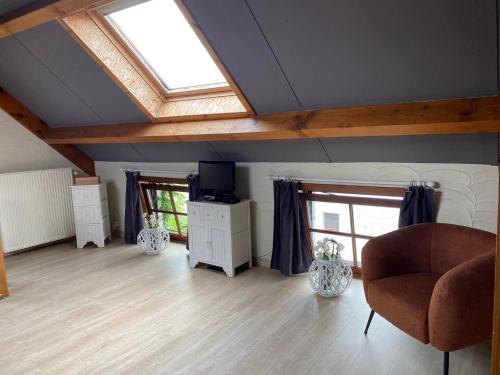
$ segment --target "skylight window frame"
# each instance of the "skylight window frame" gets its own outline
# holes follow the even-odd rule
[[[104,72],[146,116],[152,124],[169,122],[201,121],[218,119],[239,118],[255,116],[254,110],[213,49],[187,8],[181,0],[174,0],[184,16],[202,42],[228,83],[230,87],[186,91],[167,93],[160,81],[146,67],[136,54],[132,52],[109,24],[103,15],[120,9],[140,3],[145,0],[116,0],[114,2],[84,10],[58,19],[58,22],[89,55],[101,68]]]
[[[165,99],[179,97],[189,97],[203,95],[236,92],[235,88],[236,86],[232,78],[204,35],[198,27],[190,14],[185,7],[181,0],[173,0],[177,5],[196,36],[212,59],[215,64],[227,82],[216,84],[210,84],[185,88],[169,89],[167,85],[156,72],[139,50],[127,37],[116,23],[110,18],[111,13],[148,1],[149,0],[129,0],[127,1],[113,2],[91,13],[92,18],[98,18],[99,22],[106,26],[108,32],[113,36],[115,40],[126,53],[133,61],[131,61],[147,80],[154,90]]]

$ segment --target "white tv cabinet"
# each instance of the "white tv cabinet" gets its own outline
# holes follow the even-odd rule
[[[228,204],[199,201],[187,201],[188,215],[189,256],[191,267],[195,267],[199,262],[222,267],[229,278],[234,276],[234,271],[236,267],[248,262],[252,268],[251,236],[250,223],[250,200],[244,200],[235,204]]]

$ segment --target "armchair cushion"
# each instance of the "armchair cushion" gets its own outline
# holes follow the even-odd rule
[[[392,276],[415,273],[431,273],[430,266],[430,252],[432,233],[432,224],[421,224],[403,228],[372,239],[363,247],[362,256],[362,277],[366,297],[368,292],[367,288],[371,281]]]
[[[429,306],[434,288],[440,276],[429,273],[413,273],[409,274],[389,277],[372,281],[368,287],[367,299],[369,304],[377,313],[409,335],[424,343],[429,343],[428,316]]]

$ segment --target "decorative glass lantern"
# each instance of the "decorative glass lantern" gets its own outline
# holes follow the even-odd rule
[[[340,295],[348,289],[352,281],[352,271],[350,266],[343,261],[339,253],[343,250],[343,245],[332,239],[325,238],[317,243],[315,247],[315,259],[312,263],[309,269],[309,282],[312,290],[324,297],[334,297]]]
[[[137,243],[145,253],[147,255],[156,255],[161,253],[166,250],[170,240],[169,234],[167,230],[163,228],[153,228],[149,229],[143,229],[139,234],[137,238]]]
[[[156,255],[161,253],[166,250],[170,240],[170,236],[167,230],[160,226],[160,223],[154,214],[148,215],[144,214],[144,220],[145,228],[139,233],[137,239],[137,243],[144,251],[146,255]]]

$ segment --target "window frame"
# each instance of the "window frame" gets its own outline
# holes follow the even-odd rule
[[[370,239],[376,237],[362,234],[357,234],[354,219],[354,205],[399,208],[402,201],[398,199],[380,198],[380,196],[389,197],[395,197],[403,199],[404,195],[404,187],[388,187],[370,186],[305,183],[301,182],[299,185],[299,195],[302,205],[308,243],[311,259],[314,258],[313,252],[312,233],[318,233],[342,236],[351,238],[353,255],[353,264],[351,267],[354,275],[361,276],[361,267],[358,262],[357,255],[356,239]],[[311,227],[310,217],[309,212],[310,206],[314,201],[319,202],[347,204],[349,208],[350,228],[350,233],[340,231],[326,230]],[[339,195],[335,194],[353,194],[353,196]],[[328,193],[328,195],[319,194],[317,193]],[[369,197],[370,195],[378,197]],[[364,195],[362,196],[354,196],[355,195]]]
[[[189,193],[188,184],[188,180],[184,178],[172,178],[148,176],[141,176],[139,179],[139,188],[141,195],[141,200],[143,212],[149,215],[154,214],[158,217],[158,213],[174,215],[177,228],[177,233],[173,233],[169,231],[170,237],[172,240],[180,242],[187,242],[187,235],[183,235],[182,232],[178,216],[187,216],[187,212],[178,212],[171,192],[182,192]],[[168,191],[173,211],[169,211],[156,209],[148,192],[149,190],[164,191]],[[184,186],[178,186],[180,185],[186,185]]]
[[[207,85],[176,89],[168,89],[166,84],[158,75],[154,69],[142,55],[138,49],[129,41],[127,37],[113,21],[108,16],[109,14],[141,3],[148,0],[139,0],[120,3],[113,3],[101,8],[97,11],[89,13],[92,18],[106,27],[106,31],[112,36],[114,43],[121,47],[125,56],[134,64],[136,69],[142,76],[146,78],[154,90],[166,100],[167,98],[188,97],[195,95],[201,95],[227,93],[235,92],[233,81],[226,68],[222,63],[209,43],[182,2],[174,0],[180,11],[211,58],[226,80],[226,83],[220,84],[207,84]]]

